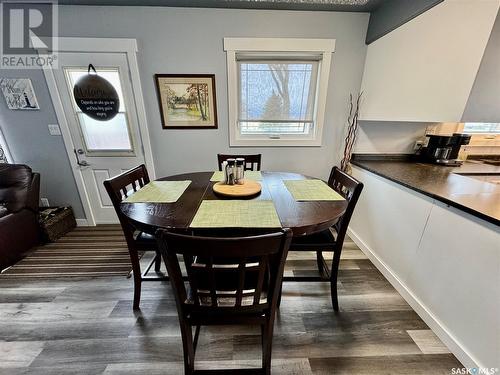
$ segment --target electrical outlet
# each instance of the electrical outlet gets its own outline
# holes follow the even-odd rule
[[[49,124],[48,127],[50,136],[51,135],[56,136],[61,135],[61,131],[58,124]]]
[[[414,145],[414,151],[418,151],[419,150],[423,147],[424,147],[424,143],[426,143],[422,140],[417,140]]]
[[[50,206],[48,198],[41,198],[40,201],[41,199],[41,203],[42,207],[48,207]]]

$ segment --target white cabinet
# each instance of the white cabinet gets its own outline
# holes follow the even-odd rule
[[[500,234],[488,224],[438,202],[434,206],[421,240],[414,263],[414,269],[408,282],[415,294],[420,296],[421,302],[431,310],[458,340],[465,351],[476,357],[485,367],[499,367],[500,363]]]
[[[353,175],[364,182],[365,186],[353,216],[350,227],[350,236],[370,258],[391,283],[464,365],[468,367],[500,367],[500,228],[489,223],[357,167],[353,167]]]
[[[364,72],[361,89],[364,93],[364,100],[361,107],[361,120],[441,122],[460,122],[485,50],[499,8],[500,0],[448,0],[439,4],[383,37],[368,46]]]

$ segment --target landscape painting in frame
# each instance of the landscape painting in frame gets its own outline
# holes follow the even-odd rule
[[[216,99],[215,90],[215,75],[209,75],[195,74],[191,75],[167,74],[156,74],[155,78],[162,120],[162,128],[167,129],[217,129]]]
[[[31,80],[26,78],[0,78],[0,88],[5,98],[8,108],[12,110],[38,110],[39,106],[32,85]]]

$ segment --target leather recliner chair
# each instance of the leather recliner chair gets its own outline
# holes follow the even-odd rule
[[[0,271],[14,264],[19,260],[23,258],[30,249],[38,244],[40,239],[38,220],[39,204],[40,174],[32,172],[31,168],[25,165],[17,164],[0,164]]]

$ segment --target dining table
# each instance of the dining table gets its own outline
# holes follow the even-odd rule
[[[176,231],[191,231],[190,225],[202,202],[208,200],[226,200],[230,198],[219,195],[213,191],[213,185],[218,181],[213,181],[214,170],[210,172],[196,172],[180,174],[159,178],[155,181],[190,181],[188,187],[176,201],[171,203],[147,202],[122,202],[120,207],[122,212],[137,230],[153,235],[158,228],[164,228]],[[312,234],[328,229],[337,222],[347,209],[347,200],[322,200],[300,201],[295,199],[285,185],[285,181],[294,180],[315,179],[315,178],[296,173],[263,171],[259,182],[262,186],[261,193],[245,199],[273,201],[282,228],[290,228],[294,237],[298,237]]]

